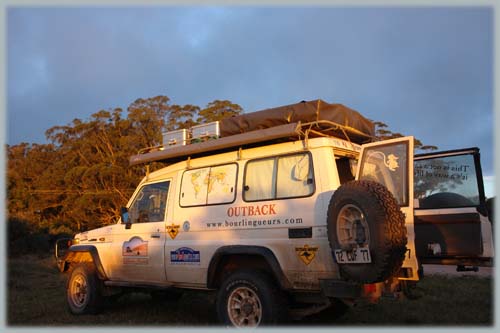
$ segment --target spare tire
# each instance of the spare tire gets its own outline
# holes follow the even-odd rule
[[[459,194],[450,192],[439,192],[431,195],[425,198],[420,200],[419,205],[419,209],[430,209],[447,208],[468,207],[477,205],[472,202],[472,201],[465,197]]]
[[[351,251],[358,247],[368,247],[370,251],[371,263],[339,263],[340,276],[345,279],[362,283],[372,283],[384,281],[398,272],[402,265],[405,256],[407,240],[405,222],[405,217],[394,197],[387,188],[378,182],[363,180],[347,182],[335,191],[329,203],[327,219],[327,231],[332,253],[336,249]]]

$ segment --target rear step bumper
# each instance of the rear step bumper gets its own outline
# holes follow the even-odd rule
[[[424,264],[448,265],[465,266],[491,267],[493,267],[493,258],[479,257],[456,257],[452,258],[448,257],[425,257],[423,258],[419,258],[419,263]]]

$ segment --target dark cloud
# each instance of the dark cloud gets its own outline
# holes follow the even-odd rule
[[[203,106],[215,99],[230,99],[250,111],[316,98],[351,106],[372,119],[384,121],[395,131],[416,136],[425,143],[436,145],[443,149],[477,146],[481,147],[485,173],[493,174],[493,77],[493,11],[486,7],[355,8],[331,7],[186,7],[106,8],[9,7],[7,11],[9,143],[44,141],[44,131],[52,126],[66,124],[75,118],[87,118],[99,109],[119,106],[125,107],[136,98],[164,94],[179,104],[191,103]]]

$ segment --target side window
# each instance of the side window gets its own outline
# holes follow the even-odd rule
[[[132,223],[155,222],[160,222],[164,220],[165,215],[168,191],[170,182],[168,181],[144,185],[138,193],[129,209],[129,213]]]
[[[235,191],[237,172],[237,164],[228,164],[219,166],[209,167],[185,171],[182,178],[180,198],[180,206],[185,207],[215,204],[232,203],[235,199]]]
[[[209,176],[207,192],[208,192],[207,199],[207,204],[214,204],[229,203],[235,200],[235,188],[237,172],[237,166],[238,165],[234,164],[212,167],[211,166]]]
[[[275,184],[276,180],[275,165],[275,158],[267,159],[252,161],[248,162],[246,166],[244,194],[244,200],[249,201],[253,201],[271,199],[275,198]]]
[[[354,164],[357,162],[355,160],[344,157],[340,158],[336,158],[336,164],[338,172],[340,183],[343,184],[347,182],[355,179],[355,168]]]
[[[476,173],[474,155],[465,155],[445,156],[426,159],[415,160],[414,165],[414,198],[419,200],[419,208],[427,209],[440,208],[452,208],[472,206],[478,206],[480,203],[479,191]]]
[[[208,179],[210,168],[204,168],[200,169],[189,170],[184,173],[182,179],[180,199],[180,205],[184,207],[185,206],[190,206],[205,205],[207,199]]]
[[[299,154],[301,155],[296,155],[280,157],[277,160],[277,175],[276,198],[296,197],[305,196],[312,194],[314,187],[312,176],[312,169],[310,166],[309,155],[305,154]]]
[[[308,196],[314,192],[314,182],[312,165],[309,154],[301,154],[289,155],[251,161],[246,164],[244,195],[244,201],[255,201]]]

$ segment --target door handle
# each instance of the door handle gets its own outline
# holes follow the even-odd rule
[[[157,234],[153,234],[152,236],[151,234],[151,238],[160,238],[161,236]]]

